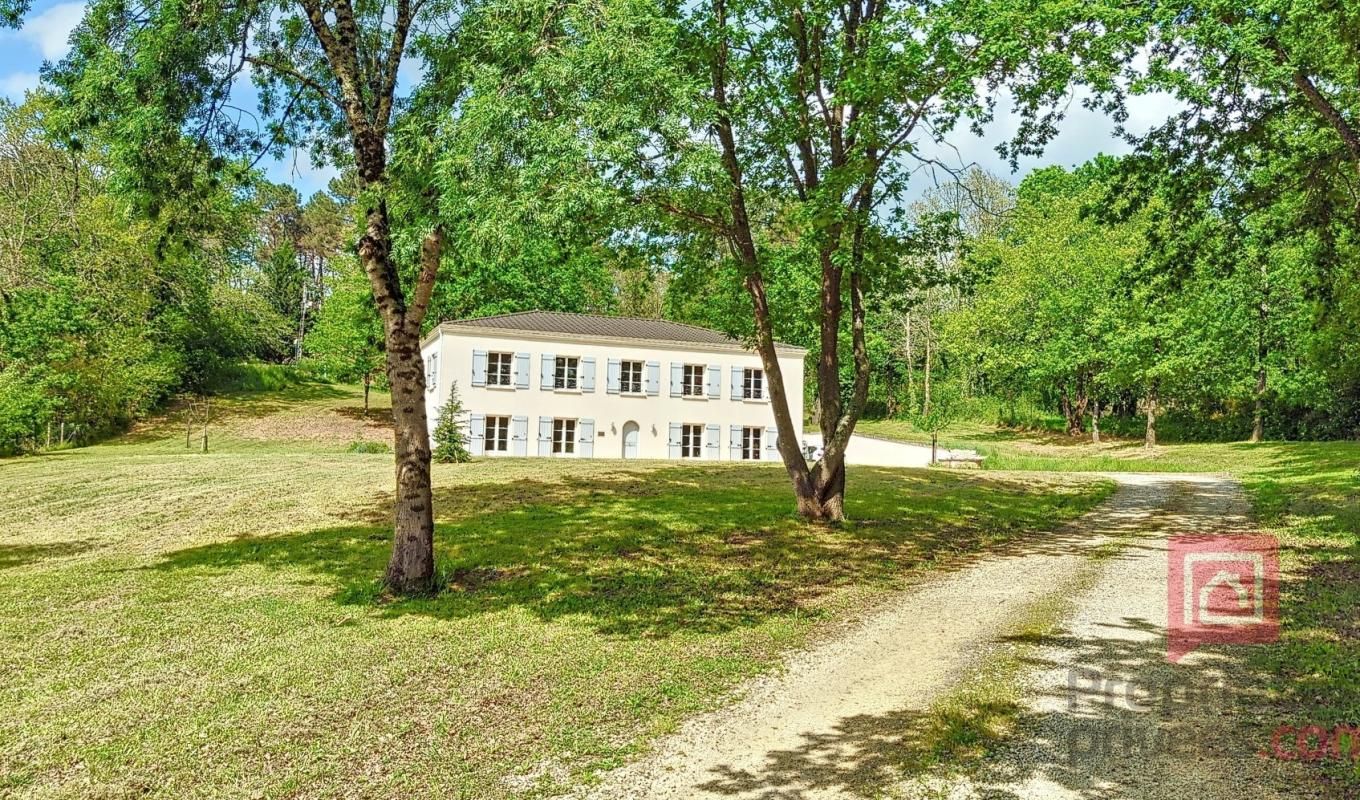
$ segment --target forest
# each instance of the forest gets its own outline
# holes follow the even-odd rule
[[[679,8],[648,1],[556,6],[533,0],[247,3],[205,8],[95,0],[71,37],[71,50],[20,103],[0,105],[0,200],[7,218],[0,285],[0,452],[12,454],[96,441],[181,395],[204,395],[229,384],[241,362],[288,363],[328,381],[363,381],[410,400],[423,384],[416,342],[437,320],[536,308],[666,317],[722,329],[771,359],[775,339],[810,348],[807,386],[770,378],[783,458],[804,517],[841,518],[845,445],[861,416],[901,417],[932,433],[967,415],[1096,438],[1104,431],[1147,441],[1355,438],[1360,431],[1360,350],[1357,346],[1360,126],[1355,81],[1360,10],[1326,2],[1069,3],[1005,0],[784,5],[755,0]],[[1044,152],[1076,100],[1116,121],[1124,154],[1003,176],[933,155],[1007,111],[1015,125],[994,147],[1011,162]],[[397,403],[398,515],[429,504],[425,403]],[[337,171],[328,189],[308,198],[266,179],[261,161],[292,153]],[[808,464],[792,442],[785,395],[801,391],[827,442],[825,457]],[[1130,97],[1164,97],[1168,119],[1144,132],[1125,127]],[[18,26],[27,6],[9,3],[4,19]]]

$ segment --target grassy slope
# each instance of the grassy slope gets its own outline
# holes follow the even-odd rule
[[[1287,724],[1297,729],[1316,723],[1330,730],[1338,724],[1360,725],[1360,442],[1290,443],[1278,442],[1165,445],[1148,452],[1140,442],[1110,441],[1098,446],[1059,435],[1008,431],[966,422],[943,437],[953,444],[975,448],[988,455],[985,466],[992,469],[1038,469],[1060,471],[1224,472],[1241,479],[1264,528],[1280,538],[1283,581],[1281,611],[1283,631],[1279,644],[1250,648],[1250,661],[1265,678],[1266,704],[1251,722],[1261,749],[1267,749],[1277,725]],[[1339,791],[1360,798],[1360,765],[1331,760],[1320,766],[1326,779],[1336,781]],[[871,435],[919,441],[924,437],[901,421],[878,420],[862,422],[860,430]]]
[[[387,552],[391,456],[346,453],[351,441],[382,437],[381,409],[369,423],[359,414],[357,389],[301,385],[271,395],[247,395],[219,403],[208,455],[185,451],[183,421],[173,416],[108,445],[0,463],[0,720],[0,795],[63,796],[502,796],[517,788],[538,795],[616,761],[688,713],[717,703],[730,688],[918,573],[1008,538],[1051,528],[1100,500],[1109,486],[1067,477],[853,469],[849,510],[856,523],[838,531],[809,527],[790,518],[786,480],[777,465],[680,466],[672,463],[505,460],[436,467],[439,556],[447,591],[435,599],[388,604],[376,601],[373,583]]]

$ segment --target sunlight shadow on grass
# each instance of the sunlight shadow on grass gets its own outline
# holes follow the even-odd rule
[[[381,574],[390,545],[385,493],[358,514],[362,524],[277,536],[248,536],[169,554],[156,568],[224,571],[252,563],[325,575],[339,603],[375,605],[383,615],[417,613],[451,620],[518,606],[546,620],[570,620],[605,633],[633,637],[663,637],[679,632],[718,632],[758,624],[773,616],[818,613],[819,600],[835,587],[895,588],[917,566],[939,567],[966,553],[1052,528],[1089,507],[1098,494],[1091,486],[1042,491],[1023,483],[894,470],[862,471],[851,499],[851,514],[862,520],[840,527],[811,526],[792,517],[779,472],[668,468],[645,473],[620,472],[595,477],[563,476],[557,481],[522,479],[483,486],[442,487],[436,494],[440,594],[424,599],[385,600],[374,577]],[[1064,548],[1057,539],[1019,546]]]

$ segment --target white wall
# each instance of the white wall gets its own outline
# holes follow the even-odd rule
[[[705,457],[733,460],[731,426],[776,427],[769,400],[732,399],[732,367],[762,367],[759,356],[736,345],[726,347],[536,334],[459,326],[442,326],[422,350],[424,356],[438,355],[436,384],[428,395],[431,430],[455,380],[464,409],[470,414],[528,417],[526,455],[538,455],[539,418],[546,417],[594,420],[593,458],[622,458],[624,423],[639,423],[638,458],[670,458],[670,424],[691,423],[719,426],[717,455],[705,451]],[[528,353],[528,389],[473,385],[474,351]],[[594,391],[544,390],[541,382],[542,354],[594,359]],[[656,394],[630,395],[608,393],[608,363],[612,359],[659,363],[659,386]],[[670,396],[671,363],[719,366],[717,399]],[[778,357],[793,416],[800,438],[803,409],[803,354],[791,351]],[[765,442],[762,458],[779,459],[770,442]]]

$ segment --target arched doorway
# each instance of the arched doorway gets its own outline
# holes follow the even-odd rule
[[[637,423],[633,421],[629,421],[624,424],[622,431],[622,457],[626,459],[638,458],[639,434],[639,427]]]

